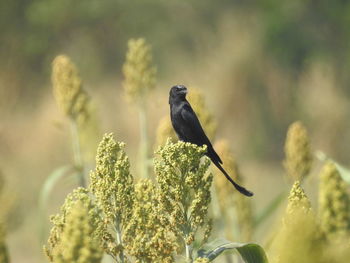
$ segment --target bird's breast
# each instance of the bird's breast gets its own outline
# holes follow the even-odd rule
[[[174,129],[180,140],[185,141],[187,141],[186,136],[186,131],[185,130],[189,128],[182,116],[181,111],[182,109],[180,105],[173,105],[171,108],[171,119],[172,125]]]

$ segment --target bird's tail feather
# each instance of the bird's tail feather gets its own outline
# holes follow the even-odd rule
[[[254,195],[253,192],[250,191],[246,189],[238,184],[231,178],[220,164],[216,162],[213,163],[218,167],[218,168],[225,176],[233,185],[239,192],[249,197]]]

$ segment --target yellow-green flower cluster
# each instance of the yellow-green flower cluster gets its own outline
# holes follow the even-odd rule
[[[173,255],[176,248],[176,241],[174,235],[171,233],[167,218],[162,214],[159,203],[157,190],[154,184],[149,180],[142,180],[135,185],[135,200],[133,209],[133,213],[125,230],[124,237],[125,247],[129,254],[136,258],[136,262],[156,262],[160,263],[165,262],[174,262]]]
[[[301,210],[305,213],[307,213],[311,212],[311,204],[304,191],[301,186],[300,181],[298,181],[298,180],[294,182],[292,189],[288,198],[288,204],[287,209],[286,211],[287,215],[293,215],[293,213],[299,211],[297,210]]]
[[[102,261],[103,252],[97,239],[95,233],[96,229],[95,218],[91,216],[91,207],[87,204],[80,200],[78,200],[72,207],[69,213],[67,214],[65,226],[62,233],[60,249],[60,253],[55,255],[54,263],[69,263],[73,262],[80,263],[84,263],[88,262],[93,263],[98,263]]]
[[[293,180],[303,180],[305,176],[307,176],[310,171],[312,163],[312,157],[309,140],[308,134],[306,129],[300,121],[298,121],[291,124],[288,130],[285,145],[285,158],[284,165],[288,175]]]
[[[227,215],[227,213],[233,213],[232,209],[234,208],[237,219],[238,227],[239,225],[240,239],[242,241],[247,241],[251,240],[252,235],[253,231],[253,224],[252,207],[251,200],[247,198],[232,188],[232,185],[227,183],[227,180],[218,169],[215,169],[215,177],[214,181],[221,211],[222,215]],[[237,164],[226,140],[221,140],[215,143],[215,148],[217,152],[221,158],[224,164],[226,171],[232,176],[234,180],[240,184],[243,184],[243,178],[239,171]]]
[[[116,142],[112,134],[105,134],[98,147],[96,159],[96,169],[90,175],[90,187],[91,191],[95,196],[98,207],[103,211],[104,225],[103,236],[102,238],[105,242],[104,247],[107,253],[114,255],[118,254],[122,248],[118,246],[122,243],[121,236],[122,227],[126,225],[130,219],[132,213],[134,189],[133,178],[129,171],[130,165],[129,160],[124,150],[124,143]],[[111,231],[112,228],[117,234],[116,241]]]
[[[191,245],[194,241],[197,230],[201,227],[209,229],[207,217],[208,208],[211,198],[210,191],[213,175],[205,175],[211,162],[206,157],[202,163],[200,158],[203,157],[206,151],[206,146],[200,147],[193,144],[182,142],[172,143],[168,141],[165,146],[158,151],[159,158],[155,159],[155,165],[156,177],[160,190],[159,195],[161,207],[168,217],[170,225],[176,235],[182,238],[187,246]]]
[[[65,114],[74,120],[80,125],[85,123],[89,117],[89,98],[87,94],[82,87],[82,82],[78,74],[78,72],[75,66],[71,61],[70,58],[64,55],[60,55],[55,58],[53,62],[52,75],[52,79],[54,95],[56,99],[58,105]]]
[[[133,39],[129,40],[128,45],[128,51],[126,57],[126,61],[123,67],[123,72],[125,79],[124,83],[124,88],[128,98],[132,101],[138,101],[144,97],[150,90],[154,89],[156,80],[156,68],[153,66],[151,50],[150,46],[146,43],[145,39],[141,38],[139,39]]]
[[[52,262],[100,262],[102,257],[102,253],[97,240],[101,225],[99,215],[99,211],[95,206],[86,188],[78,188],[68,195],[61,209],[61,213],[56,215],[51,218],[51,221],[54,225],[51,231],[47,246],[43,247],[51,263]]]
[[[350,201],[349,196],[347,192],[347,187],[345,183],[340,176],[340,175],[334,164],[329,160],[323,167],[320,175],[319,198],[319,215],[322,229],[328,237],[334,236],[339,237],[349,234],[350,226]]]
[[[318,260],[322,257],[322,252],[318,225],[315,218],[310,205],[310,202],[301,186],[298,180],[294,184],[289,196],[287,209],[281,227],[275,236],[271,246],[270,259],[272,263],[292,263],[299,262],[297,263],[323,262]]]

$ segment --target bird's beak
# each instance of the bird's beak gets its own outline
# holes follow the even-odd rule
[[[187,88],[183,87],[185,88],[181,89],[181,93],[186,95],[188,92]]]

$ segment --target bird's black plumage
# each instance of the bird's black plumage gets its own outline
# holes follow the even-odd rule
[[[180,140],[198,145],[198,146],[207,145],[207,152],[206,154],[211,160],[225,176],[234,186],[239,192],[247,196],[251,196],[254,194],[243,187],[237,184],[226,172],[221,165],[222,161],[218,155],[215,151],[210,141],[206,135],[196,115],[188,101],[186,99],[187,90],[185,86],[181,85],[177,85],[172,87],[170,91],[169,98],[171,121],[174,129]]]

